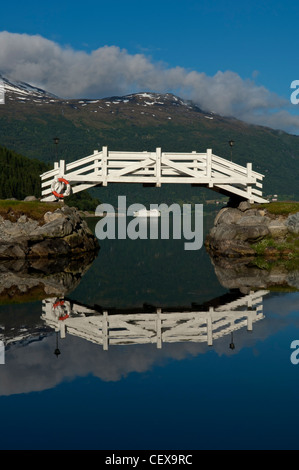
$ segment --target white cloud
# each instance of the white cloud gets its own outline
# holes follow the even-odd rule
[[[209,76],[202,72],[187,70],[181,67],[168,67],[163,64],[153,62],[143,54],[130,54],[125,50],[115,46],[105,46],[91,52],[76,51],[69,47],[63,47],[52,41],[38,35],[34,35],[0,32],[0,73],[11,79],[28,82],[64,98],[98,98],[142,91],[173,92],[186,99],[191,99],[203,109],[223,115],[236,117],[243,120],[292,132],[299,133],[299,116],[291,113],[294,109],[288,100],[282,98],[263,87],[256,85],[253,79],[244,80],[234,71],[217,72],[214,76]]]

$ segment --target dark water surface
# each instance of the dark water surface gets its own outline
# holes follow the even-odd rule
[[[7,287],[0,306],[0,332],[5,343],[5,363],[0,365],[1,449],[102,449],[107,450],[170,449],[174,450],[213,449],[297,449],[299,438],[297,427],[299,420],[298,392],[299,382],[299,365],[291,363],[291,342],[299,339],[299,293],[296,289],[296,273],[292,278],[294,283],[287,289],[269,289],[264,285],[254,289],[238,289],[230,279],[230,288],[221,280],[204,248],[198,251],[184,251],[183,240],[104,240],[95,260],[82,272],[64,268],[63,277],[58,268],[52,277],[40,275],[36,266],[26,270],[27,285],[38,275],[42,283],[46,278],[49,295],[41,294],[36,286],[33,296],[20,297],[20,292]],[[2,266],[0,273],[2,286],[9,281],[12,269]],[[121,340],[112,340],[125,332],[128,325],[133,331]],[[104,318],[110,323],[111,332],[105,337]],[[208,333],[208,317],[213,319],[212,338]],[[248,312],[253,320],[251,329],[246,316]],[[60,320],[53,315],[53,311],[62,313]],[[168,315],[167,328],[163,314],[166,310]],[[138,311],[139,317],[127,316]],[[113,321],[119,318],[119,323],[113,327]],[[66,303],[54,307],[59,300]]]

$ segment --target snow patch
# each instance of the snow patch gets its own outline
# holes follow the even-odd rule
[[[154,96],[152,94],[146,93],[138,93],[140,94],[136,94],[136,96],[142,96],[140,97],[150,98],[154,99]]]

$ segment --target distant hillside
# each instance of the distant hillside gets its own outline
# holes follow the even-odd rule
[[[13,150],[51,164],[57,159],[63,158],[69,162],[90,154],[96,149],[107,146],[112,150],[127,150],[132,151],[153,150],[160,146],[165,151],[204,151],[208,148],[212,148],[214,153],[225,158],[231,159],[229,140],[233,139],[235,143],[232,155],[233,161],[244,165],[248,162],[253,162],[253,169],[264,174],[264,195],[275,194],[284,199],[299,199],[299,191],[297,177],[299,170],[299,137],[261,126],[250,125],[232,118],[228,118],[209,113],[190,103],[170,94],[141,93],[122,97],[88,100],[63,100],[27,84],[13,84],[6,82],[5,105],[0,105],[0,143]],[[178,198],[184,197],[186,190],[189,199],[199,194],[199,188],[175,188],[170,191],[178,193]],[[120,191],[120,187],[107,190],[102,188],[95,190],[97,194],[108,196]],[[215,199],[215,194],[200,189],[205,198]],[[53,137],[59,137],[58,146],[54,145]],[[137,188],[129,188],[129,192],[136,192]]]

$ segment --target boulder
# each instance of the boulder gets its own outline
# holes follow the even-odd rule
[[[7,259],[7,260],[11,259],[26,258],[27,252],[27,248],[25,244],[17,243],[7,243],[3,242],[5,243],[0,243],[0,259]]]
[[[44,214],[44,219],[45,223],[52,222],[54,220],[64,217],[63,211],[57,210],[54,212],[49,211]]]
[[[243,212],[251,208],[251,205],[249,201],[241,201],[238,207],[239,210]]]
[[[34,235],[41,235],[45,238],[62,238],[67,235],[71,234],[75,227],[73,221],[65,217],[60,217],[53,220],[37,228]]]
[[[271,236],[275,238],[281,238],[285,236],[288,232],[288,228],[283,220],[273,220],[268,224],[268,228]]]
[[[267,225],[267,221],[268,222],[271,220],[259,215],[247,215],[246,213],[246,215],[239,217],[239,218],[236,223],[239,225],[246,226],[252,226]]]
[[[215,218],[213,227],[206,238],[205,243],[207,250],[212,256],[237,257],[261,255],[262,251],[264,256],[273,257],[289,257],[294,255],[289,240],[291,234],[299,234],[299,212],[288,216],[271,214],[265,209],[260,209],[243,201],[236,207],[229,206],[222,208]],[[256,247],[258,243],[265,240],[264,245]]]
[[[236,208],[224,207],[226,208],[221,209],[216,218],[214,222],[214,225],[218,225],[223,223],[226,224],[233,224],[235,223],[242,217],[242,213]]]
[[[299,234],[299,212],[298,212],[295,214],[289,215],[286,221],[286,225],[289,231],[294,234]]]
[[[237,226],[235,239],[250,242],[255,242],[260,240],[269,235],[269,230],[267,225],[258,224],[256,225],[251,224],[253,225],[239,225]]]
[[[33,220],[25,214],[21,214],[14,220],[0,216],[0,259],[49,258],[58,258],[66,256],[77,256],[83,253],[91,251],[97,251],[99,247],[98,241],[89,228],[76,209],[65,206],[52,212],[46,212],[42,221]]]

